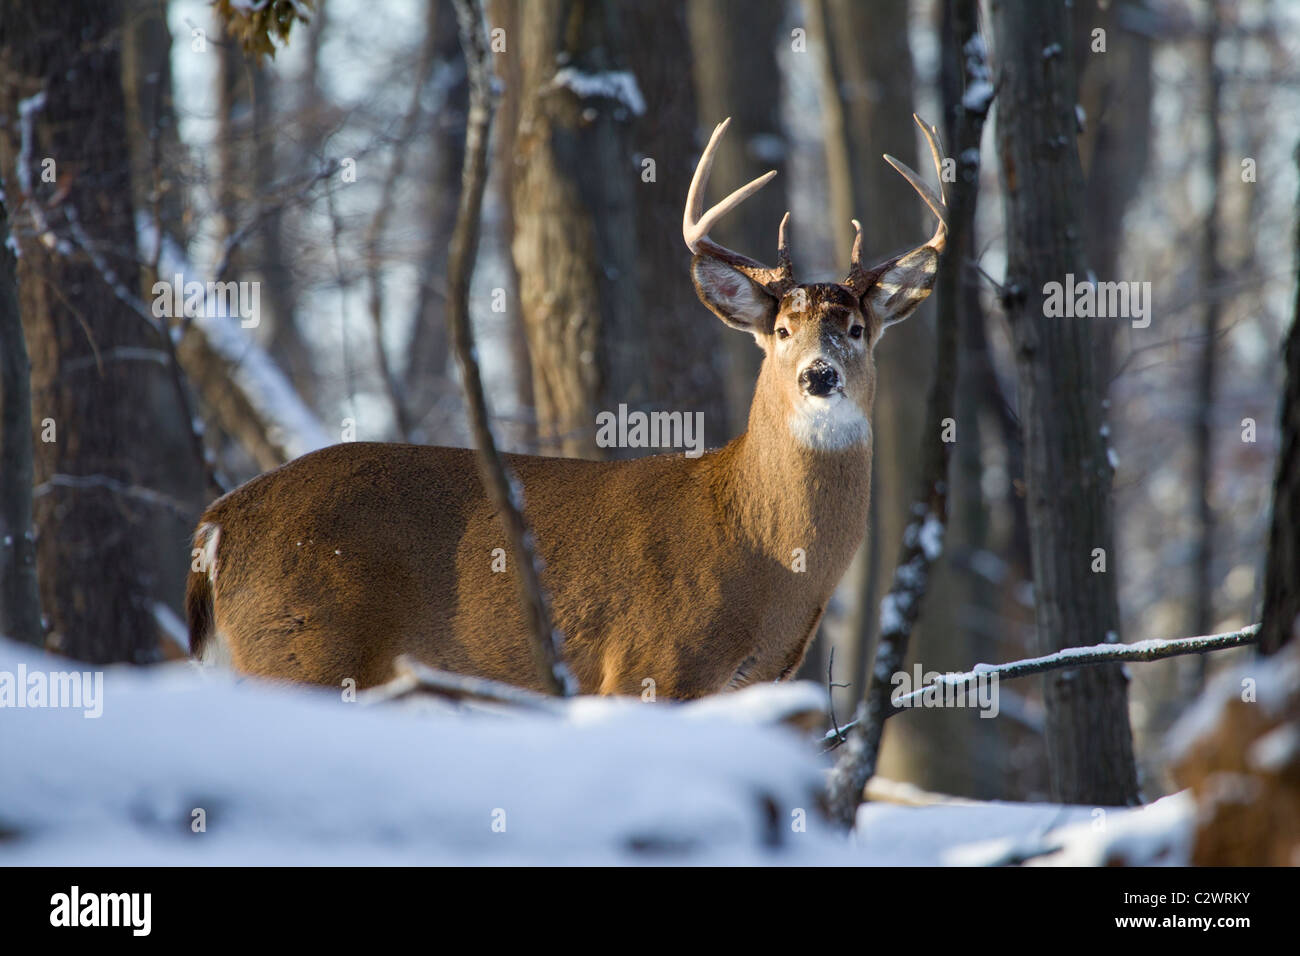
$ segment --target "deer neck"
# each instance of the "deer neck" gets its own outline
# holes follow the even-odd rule
[[[871,433],[868,427],[861,439],[835,449],[812,448],[797,439],[790,426],[788,410],[771,388],[765,390],[762,375],[751,408],[747,431],[720,453],[727,457],[714,490],[722,511],[740,541],[787,569],[793,568],[802,552],[810,581],[826,581],[831,588],[839,580],[865,534],[869,503],[871,460]]]

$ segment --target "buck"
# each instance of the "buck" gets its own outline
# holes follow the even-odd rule
[[[932,289],[946,237],[943,203],[905,163],[885,157],[912,185],[940,221],[929,242],[871,267],[862,264],[862,226],[856,221],[850,271],[841,283],[796,283],[787,242],[788,212],[780,224],[776,267],[769,267],[711,241],[709,228],[776,175],[770,171],[701,213],[710,168],[729,121],[719,123],[700,159],[687,198],[682,225],[696,291],[702,303],[728,326],[753,336],[764,353],[745,432],[723,447],[696,457],[674,454],[606,462],[513,455],[506,458],[522,487],[566,661],[584,693],[636,694],[652,680],[659,696],[685,699],[792,676],[806,653],[830,596],[866,532],[870,486],[875,347],[886,327],[908,316]],[[188,581],[187,604],[192,652],[206,662],[223,662],[246,674],[336,686],[349,677],[363,688],[391,678],[395,658],[405,653],[434,668],[541,689],[514,580],[492,555],[506,544],[503,528],[479,480],[474,450],[383,443],[344,443],[302,456],[221,497],[205,511],[194,538],[197,559]],[[918,120],[939,170],[938,133]]]

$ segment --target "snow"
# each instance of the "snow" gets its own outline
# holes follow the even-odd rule
[[[808,690],[760,687],[727,696],[738,708],[724,720],[719,700],[693,705],[645,704],[636,699],[584,698],[564,717],[344,704],[339,693],[234,680],[183,665],[105,671],[102,717],[86,721],[78,709],[17,708],[1,714],[0,765],[7,769],[0,793],[0,825],[18,836],[0,843],[0,862],[19,865],[204,864],[633,863],[850,863],[854,856],[846,841],[819,820],[816,804],[826,760],[789,728],[754,725],[769,690],[781,696],[780,711]],[[0,671],[67,669],[75,664],[0,640]],[[206,810],[206,833],[191,832],[192,813]]]
[[[1185,800],[1168,798],[1149,809],[1106,810],[1101,828],[1095,808],[948,800],[934,806],[863,805],[853,837],[845,837],[823,821],[817,808],[831,760],[795,729],[773,723],[823,709],[825,690],[809,683],[762,685],[688,704],[644,703],[636,698],[549,698],[547,710],[457,704],[430,697],[352,704],[336,691],[259,682],[180,663],[149,668],[111,667],[101,672],[96,719],[82,707],[0,709],[0,828],[14,836],[0,842],[0,865],[596,864],[787,865],[973,865],[1033,857],[1032,862],[1097,863],[1120,846],[1128,862],[1178,862],[1189,816]],[[80,665],[0,638],[0,675],[67,672]],[[204,828],[195,833],[196,810],[203,810]]]
[[[985,113],[994,94],[994,87],[988,80],[977,80],[970,83],[964,93],[962,99],[963,106],[966,110],[976,113]]]
[[[889,593],[882,599],[880,607],[880,621],[879,628],[882,635],[901,633],[905,628],[905,622],[895,593]]]
[[[216,303],[205,303],[205,307],[191,320],[214,351],[228,364],[231,383],[248,401],[260,419],[268,424],[268,438],[284,451],[286,458],[291,459],[336,443],[275,362],[259,345],[248,329],[241,328],[238,317],[224,316]],[[171,237],[164,236],[158,270],[164,276],[184,275],[187,281],[200,281],[200,276]],[[137,244],[143,257],[157,242],[157,231],[148,217],[142,213],[137,216]]]
[[[1170,729],[1165,742],[1166,757],[1171,764],[1181,762],[1201,741],[1214,733],[1224,719],[1224,713],[1230,701],[1245,700],[1247,687],[1253,691],[1252,704],[1257,703],[1270,719],[1282,713],[1293,687],[1300,686],[1300,656],[1289,655],[1275,658],[1268,667],[1261,667],[1255,658],[1236,666],[1225,669],[1213,677],[1204,692]],[[1285,746],[1285,739],[1263,743],[1270,738],[1266,736],[1255,742],[1255,746],[1264,745],[1262,750],[1251,750],[1252,758],[1266,762],[1275,752],[1271,749]]]
[[[913,807],[869,802],[858,809],[855,845],[871,859],[912,866],[989,866],[1023,862],[1033,865],[1099,866],[1118,859],[1130,865],[1186,864],[1189,859],[1195,808],[1188,794],[1180,793],[1140,808],[1099,808],[1050,804],[1021,804],[994,802],[957,802],[935,806]]]
[[[929,513],[920,532],[920,543],[927,560],[932,563],[941,555],[944,536],[944,525],[935,514]]]
[[[612,100],[627,108],[633,115],[640,116],[645,113],[646,104],[635,77],[630,71],[608,71],[597,73],[588,73],[567,65],[558,70],[551,81],[551,88],[567,88],[580,99],[599,98]]]
[[[987,60],[987,51],[982,34],[974,33],[962,48],[965,58],[966,86],[962,101],[965,110],[981,115],[985,114],[995,93]],[[975,155],[972,161],[963,153],[963,162],[973,163],[978,161],[978,150],[974,150]]]

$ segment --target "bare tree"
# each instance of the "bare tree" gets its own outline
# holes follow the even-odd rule
[[[1000,82],[997,133],[1007,227],[1008,262],[1003,299],[1017,360],[1019,406],[1024,430],[1038,648],[1040,654],[1120,638],[1114,567],[1110,490],[1113,475],[1102,430],[1102,391],[1095,379],[1093,321],[1048,313],[1049,283],[1065,283],[1071,274],[1087,281],[1081,238],[1083,184],[1077,149],[1078,119],[1071,21],[1065,6],[1020,0],[998,0],[993,4]],[[1046,683],[1047,735],[1053,798],[1061,801],[1121,805],[1137,801],[1137,781],[1127,709],[1127,677],[1118,666],[1055,673]]]
[[[522,5],[519,36],[522,95],[515,145],[516,163],[513,180],[513,256],[520,283],[520,305],[529,342],[540,447],[545,451],[576,457],[601,457],[595,442],[594,418],[602,400],[607,326],[641,314],[636,283],[635,202],[636,170],[631,164],[630,127],[636,113],[645,110],[640,92],[619,56],[624,47],[617,9],[611,5],[542,0]]]
[[[20,304],[32,361],[32,424],[39,437],[35,455],[37,559],[52,648],[96,662],[149,660],[157,653],[154,608],[159,586],[175,566],[188,567],[184,527],[190,524],[203,489],[201,464],[189,443],[189,423],[177,399],[163,328],[137,307],[140,288],[120,45],[123,26],[122,4],[34,5],[13,1],[0,8],[5,30],[0,62],[4,77],[3,107],[10,131],[4,142],[6,181],[18,184],[24,218],[19,267]],[[184,497],[168,493],[167,483],[183,461],[190,472]]]
[[[513,143],[512,248],[530,360],[541,450],[586,458],[627,453],[595,446],[595,414],[620,402],[671,406],[682,411],[704,411],[713,441],[726,437],[720,385],[717,332],[692,300],[678,228],[693,156],[693,96],[684,67],[688,48],[684,7],[679,2],[646,10],[632,6],[547,0],[521,5],[519,35],[520,103]],[[779,216],[767,224],[765,235],[774,236]]]

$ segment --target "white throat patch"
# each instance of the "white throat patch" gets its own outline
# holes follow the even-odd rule
[[[838,391],[826,397],[802,396],[786,421],[793,437],[801,444],[815,450],[836,450],[870,442],[871,436],[871,424],[858,405]]]

